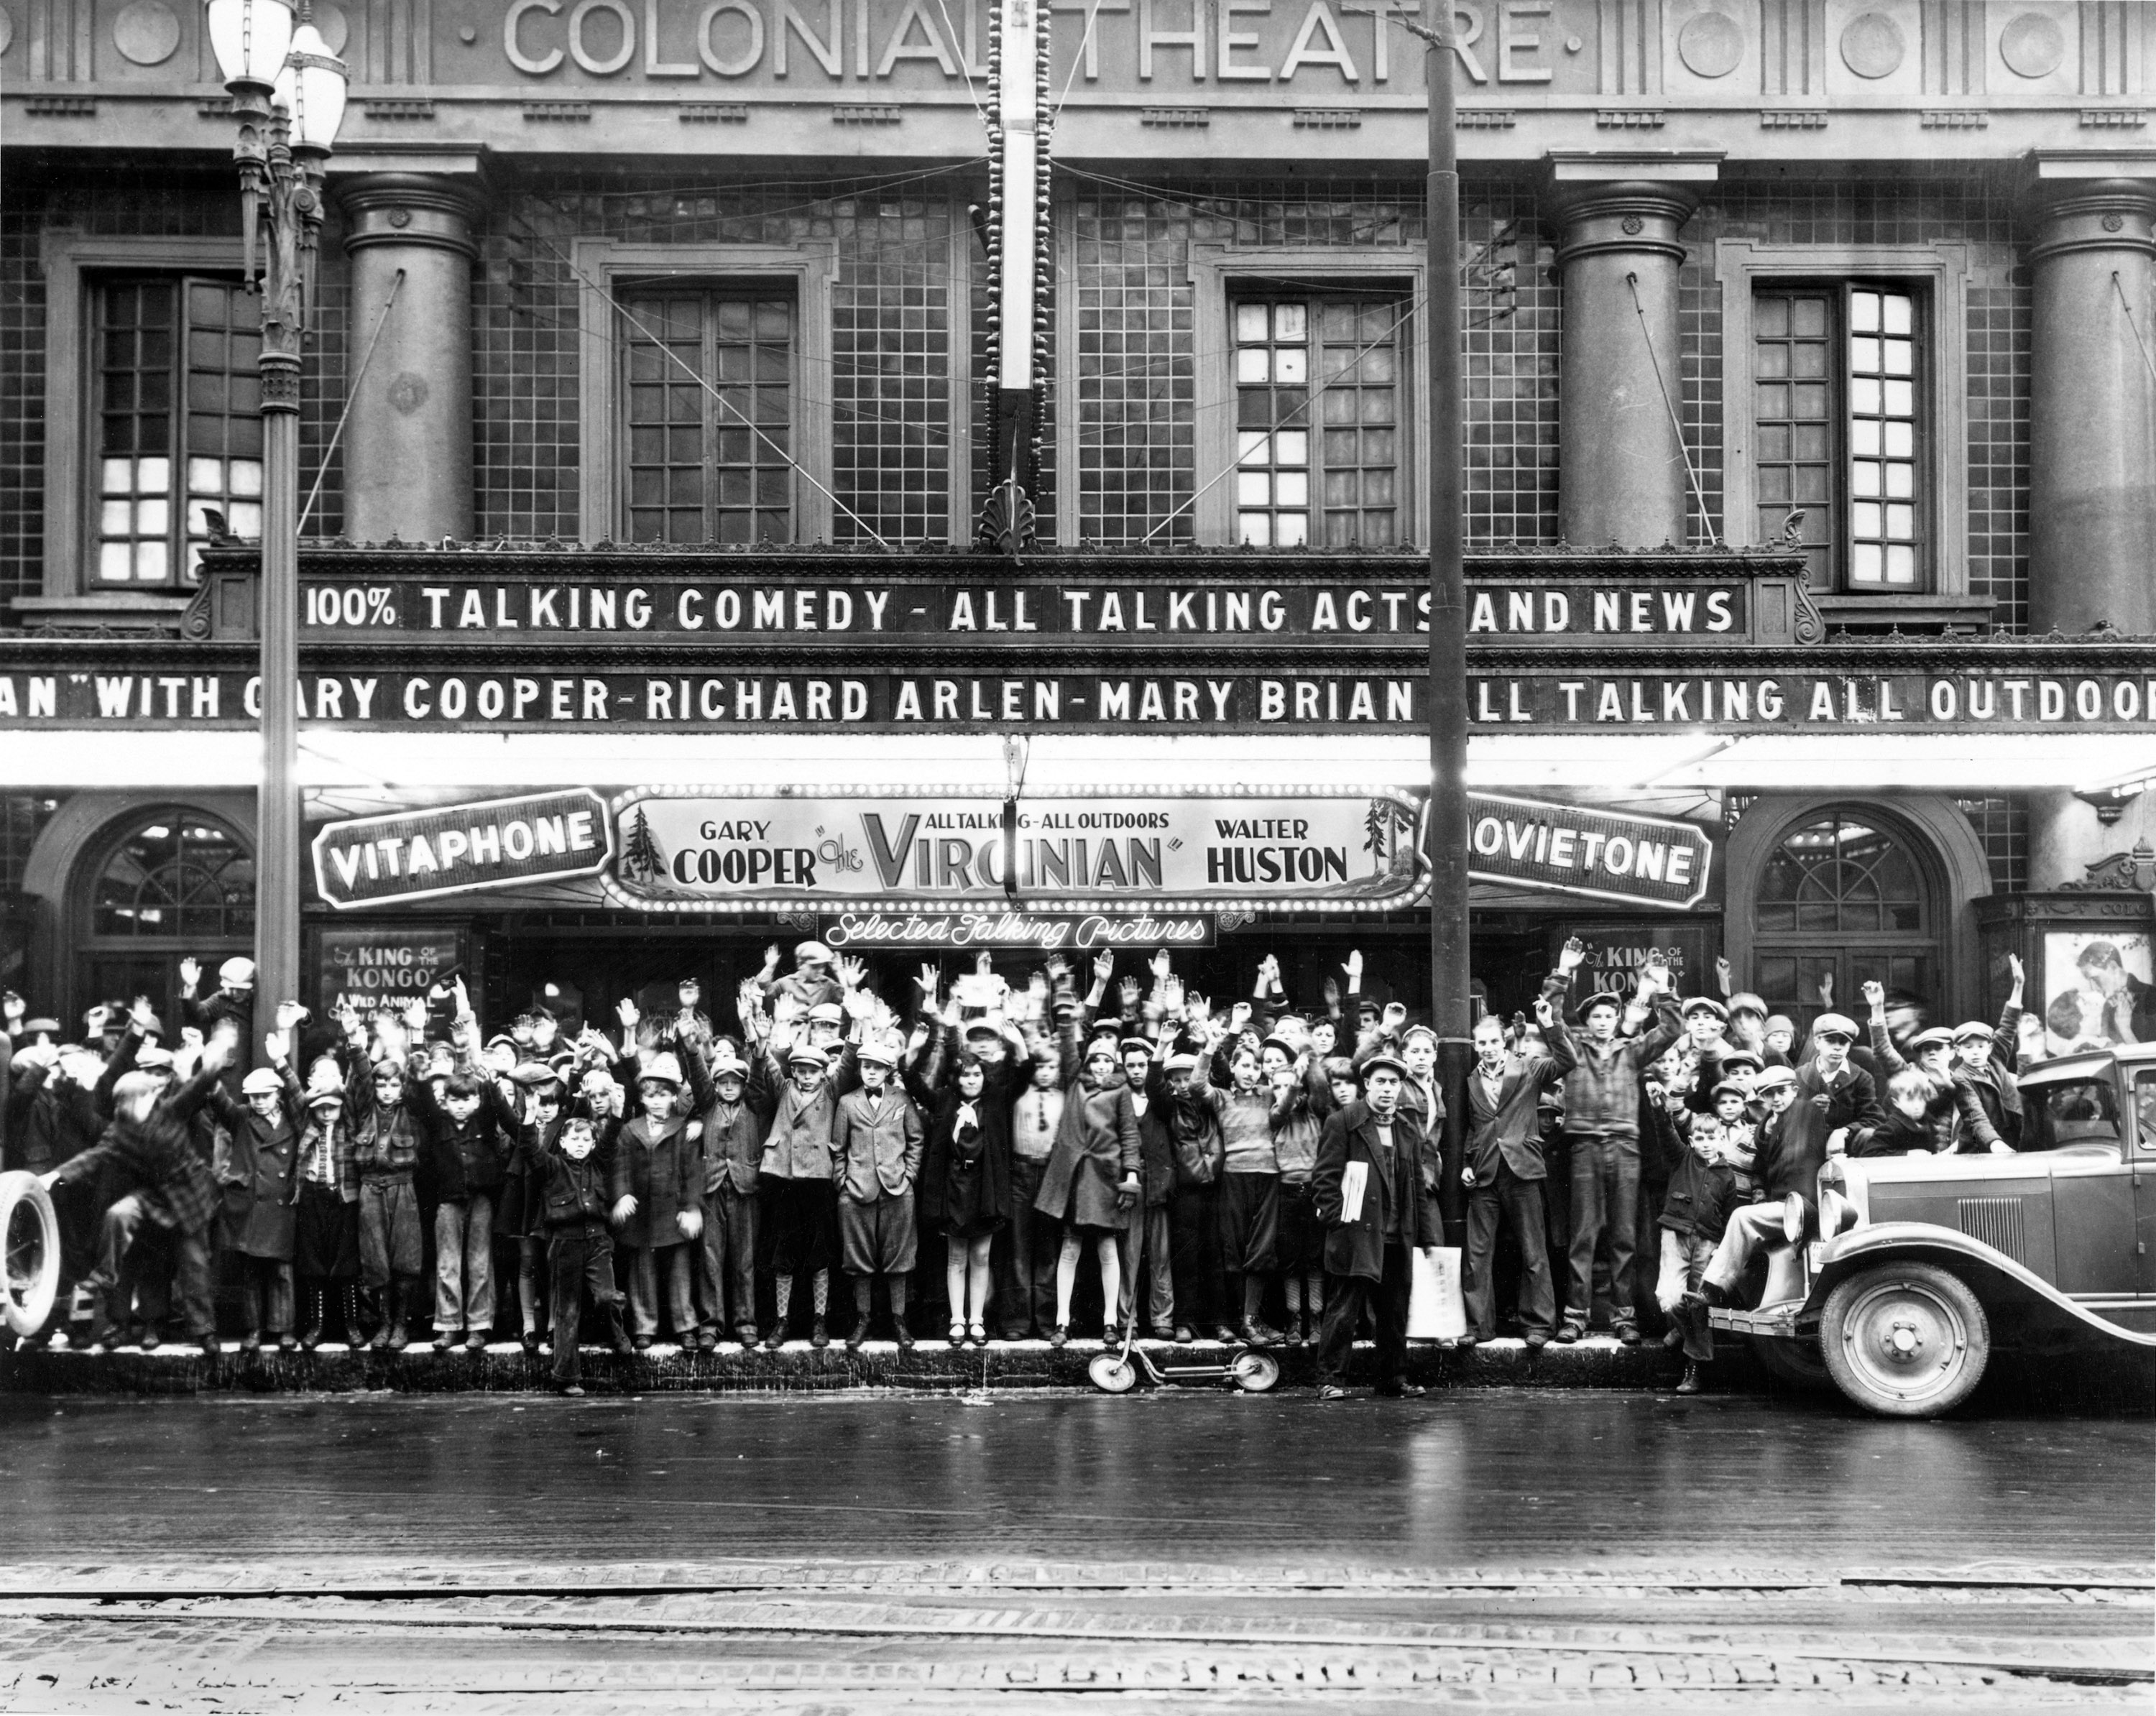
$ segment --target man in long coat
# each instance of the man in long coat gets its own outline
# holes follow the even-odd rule
[[[1315,1213],[1324,1227],[1328,1299],[1317,1349],[1322,1401],[1342,1400],[1344,1369],[1365,1306],[1375,1311],[1377,1392],[1399,1398],[1424,1392],[1405,1377],[1406,1338],[1414,1250],[1438,1242],[1423,1188],[1422,1131],[1400,1108],[1400,1096],[1409,1070],[1399,1057],[1382,1052],[1363,1063],[1365,1098],[1335,1112],[1326,1122],[1312,1174]]]

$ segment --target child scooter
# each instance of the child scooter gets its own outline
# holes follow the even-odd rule
[[[1133,1263],[1130,1313],[1119,1351],[1106,1350],[1093,1359],[1087,1368],[1090,1381],[1105,1394],[1121,1395],[1133,1390],[1142,1373],[1152,1385],[1229,1383],[1247,1392],[1263,1393],[1275,1387],[1280,1378],[1279,1361],[1269,1352],[1245,1346],[1233,1352],[1224,1364],[1160,1364],[1135,1343],[1140,1306],[1137,1280],[1143,1261],[1143,1227],[1142,1222]]]

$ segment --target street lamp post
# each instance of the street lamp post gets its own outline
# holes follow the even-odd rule
[[[1463,1243],[1464,1211],[1460,1185],[1471,1042],[1468,826],[1465,775],[1468,718],[1465,635],[1461,409],[1460,201],[1455,135],[1454,22],[1452,0],[1424,0],[1428,102],[1428,172],[1426,201],[1430,524],[1429,687],[1432,793],[1429,824],[1431,892],[1432,1024],[1439,1040],[1437,1076],[1447,1107],[1440,1202],[1450,1244]]]
[[[206,0],[208,29],[239,126],[234,156],[241,186],[244,260],[249,283],[259,282],[262,336],[259,365],[264,433],[264,500],[258,604],[262,756],[256,840],[256,993],[270,1006],[299,996],[301,821],[296,777],[299,373],[323,208],[322,179],[346,105],[346,72],[314,27],[305,0],[296,18],[290,0]]]

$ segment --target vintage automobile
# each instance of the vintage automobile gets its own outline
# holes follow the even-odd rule
[[[1757,1309],[1715,1309],[1713,1327],[1750,1336],[1763,1365],[1783,1379],[1830,1379],[1851,1401],[1882,1415],[1932,1416],[1950,1410],[1975,1389],[1994,1351],[2114,1353],[2144,1363],[2156,1359],[2156,1044],[2060,1057],[2022,1076],[2022,1147],[2014,1153],[1830,1158],[1819,1176],[1818,1238],[1769,1253],[1768,1287]]]

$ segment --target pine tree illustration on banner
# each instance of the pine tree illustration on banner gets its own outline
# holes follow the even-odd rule
[[[643,881],[656,880],[664,875],[665,860],[653,835],[641,805],[635,811],[624,842],[620,866],[624,876]]]
[[[1375,798],[1370,800],[1365,819],[1366,840],[1363,849],[1373,855],[1373,875],[1384,875],[1388,870],[1400,867],[1399,861],[1407,849],[1401,842],[1412,840],[1414,830],[1414,817],[1408,807],[1390,798]]]

